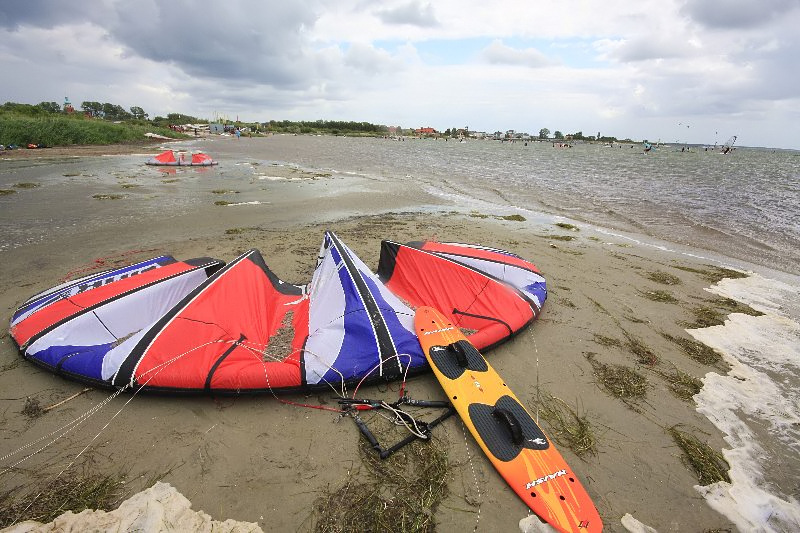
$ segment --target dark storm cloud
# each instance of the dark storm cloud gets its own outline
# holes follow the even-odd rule
[[[404,24],[422,27],[436,27],[440,25],[436,18],[433,7],[430,3],[425,3],[413,1],[395,8],[379,10],[375,12],[376,16],[384,23],[397,25]]]
[[[215,79],[230,79],[232,83],[253,83],[285,88],[300,87],[316,75],[315,51],[310,47],[307,36],[317,19],[316,2],[299,2],[236,0],[214,2],[138,0],[134,2],[90,0],[66,4],[55,0],[3,1],[0,5],[0,27],[16,32],[23,31],[25,27],[46,28],[89,22],[106,31],[109,42],[115,42],[123,47],[123,57],[139,57],[174,66],[192,76]]]
[[[172,0],[168,2],[151,2],[124,2],[116,5],[116,17],[109,30],[113,35],[130,53],[159,62],[170,63],[191,75],[206,78],[230,79],[232,83],[248,82],[285,87],[299,86],[313,73],[313,50],[309,49],[304,30],[315,24],[314,2],[246,1],[208,2],[200,9],[197,3],[189,0]]]
[[[720,0],[712,2],[708,0],[688,0],[683,7],[682,12],[691,17],[695,22],[710,28],[719,28],[742,29],[758,27],[774,19],[779,18],[800,7],[800,0]]]
[[[3,0],[0,4],[0,28],[12,30],[17,30],[25,26],[48,28],[64,24],[86,22],[100,22],[110,15],[110,8],[103,2],[86,1],[65,3],[58,0]]]

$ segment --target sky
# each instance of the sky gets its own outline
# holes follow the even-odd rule
[[[722,145],[733,134],[741,145],[800,149],[800,0],[560,0],[556,2],[445,0],[134,0],[1,0],[0,7],[0,102],[39,103],[69,99],[77,108],[84,100],[141,107],[152,117],[178,113],[209,119],[220,117],[262,122],[270,120],[344,120],[406,127],[461,128],[489,132],[513,130],[537,135],[540,129],[641,140]]]

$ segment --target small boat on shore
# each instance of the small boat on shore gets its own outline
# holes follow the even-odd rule
[[[156,156],[152,157],[145,162],[147,165],[158,166],[210,166],[219,164],[206,154],[202,153],[196,153],[192,154],[190,159],[187,159],[184,153],[180,153],[177,159],[173,150],[167,150]]]

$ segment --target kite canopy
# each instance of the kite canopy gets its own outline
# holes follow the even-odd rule
[[[415,307],[422,306],[434,307],[450,317],[454,324],[463,329],[470,340],[479,350],[491,349],[526,327],[537,317],[546,296],[545,282],[534,265],[509,252],[472,245],[453,243],[415,242],[405,245],[388,241],[382,241],[378,276],[392,292]]]
[[[145,162],[147,165],[160,166],[209,166],[218,164],[211,157],[203,153],[194,153],[189,160],[186,160],[184,155],[182,154],[177,158],[172,150],[166,150],[160,154],[150,158]]]
[[[286,283],[271,272],[258,250],[250,250],[226,265],[218,260],[206,258],[179,261],[167,255],[65,283],[29,298],[12,317],[10,332],[24,357],[56,373],[85,382],[112,387],[130,387],[157,392],[256,393],[330,387],[343,394],[345,385],[367,381],[390,380],[428,367],[413,328],[414,307],[422,305],[436,306],[467,332],[479,350],[494,346],[527,326],[537,316],[546,295],[545,283],[535,266],[508,252],[472,245],[427,242],[405,245],[383,241],[378,274],[373,273],[333,232],[326,232],[311,282],[303,286]]]
[[[96,384],[109,384],[108,377],[104,371],[106,356],[117,344],[167,313],[181,298],[205,280],[222,266],[223,262],[207,258],[178,261],[169,256],[163,256],[118,269],[94,274],[53,288],[32,297],[23,304],[12,317],[10,332],[25,357],[57,373]]]

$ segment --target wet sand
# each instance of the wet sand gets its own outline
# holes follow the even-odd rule
[[[549,296],[539,320],[513,340],[487,354],[487,358],[533,413],[538,399],[549,393],[586,415],[593,427],[598,453],[580,459],[564,445],[558,447],[594,499],[608,531],[625,531],[619,520],[627,513],[659,531],[697,531],[732,527],[730,522],[709,507],[693,487],[699,480],[687,466],[667,429],[677,425],[719,450],[725,445],[720,434],[696,409],[692,401],[677,398],[662,375],[678,369],[696,378],[726,369],[696,362],[664,334],[689,340],[685,324],[694,320],[691,310],[703,306],[724,310],[705,289],[711,284],[701,273],[682,269],[709,270],[702,261],[596,233],[589,228],[567,230],[548,223],[501,219],[505,213],[475,213],[426,193],[386,182],[362,181],[355,177],[301,175],[285,167],[274,167],[275,179],[254,182],[270,204],[214,205],[221,197],[236,202],[249,199],[215,194],[221,182],[203,184],[203,173],[164,187],[163,176],[143,173],[137,180],[164,196],[190,194],[203,200],[176,214],[109,220],[83,232],[80,226],[2,252],[0,311],[4,324],[24,298],[54,285],[71,272],[131,262],[167,252],[181,259],[208,255],[228,261],[249,248],[258,248],[273,271],[284,280],[300,284],[309,281],[324,230],[332,229],[369,265],[376,268],[381,239],[461,241],[508,249],[537,264],[548,280]],[[318,497],[341,486],[362,467],[357,448],[359,434],[354,424],[329,412],[286,405],[269,396],[253,398],[166,397],[121,395],[75,430],[1,476],[3,491],[37,480],[46,484],[85,448],[72,469],[94,472],[128,472],[130,493],[141,490],[154,475],[173,485],[198,508],[220,521],[229,518],[257,523],[266,531],[306,530],[312,525],[311,508]],[[495,472],[455,418],[433,430],[447,451],[451,466],[448,495],[435,514],[440,531],[514,531],[527,510]],[[22,360],[5,331],[0,339],[0,457],[42,437],[33,452],[52,440],[51,433],[109,397],[108,390],[92,390],[32,420],[21,413],[28,396],[50,406],[80,391],[85,386],[59,378]],[[629,366],[648,379],[645,399],[624,401],[612,396],[599,383],[592,362]],[[208,142],[207,151],[227,165],[248,163],[247,149],[222,139]],[[415,399],[444,399],[433,375],[427,374],[409,380],[406,387]],[[363,397],[395,399],[399,383],[387,386],[361,389]],[[332,406],[331,393],[287,396],[291,400]],[[60,148],[56,157],[95,156],[110,150],[102,147],[75,151]],[[652,273],[668,273],[680,281],[666,286],[649,279]],[[645,293],[660,290],[670,292],[676,302],[652,301]],[[654,356],[645,362],[629,348],[635,339]],[[33,206],[45,186],[14,199]],[[117,155],[147,152],[141,147],[125,147]],[[21,458],[19,454],[0,463],[4,470]],[[272,139],[241,139],[242,144],[268,142]],[[108,209],[108,203],[94,202],[95,209]],[[61,216],[54,205],[52,218]]]

